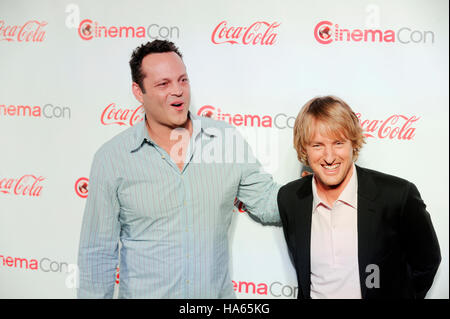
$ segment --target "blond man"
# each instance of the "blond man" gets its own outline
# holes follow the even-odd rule
[[[300,162],[312,168],[313,174],[289,183],[281,188],[278,195],[278,204],[286,241],[296,269],[299,289],[298,298],[366,299],[371,298],[424,298],[431,286],[441,260],[439,244],[430,217],[415,185],[401,178],[360,167],[354,164],[365,140],[358,119],[349,106],[338,97],[326,96],[309,100],[301,110],[294,125],[294,145]]]

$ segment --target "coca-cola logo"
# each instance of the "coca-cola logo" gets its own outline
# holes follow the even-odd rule
[[[45,36],[45,32],[44,27],[48,24],[46,21],[42,21],[32,20],[28,21],[22,25],[10,25],[6,24],[4,20],[0,20],[0,41],[6,41],[11,42],[15,41],[20,42],[42,42]]]
[[[221,44],[228,43],[232,44],[255,45],[273,45],[276,43],[278,34],[276,29],[281,25],[277,22],[270,23],[265,21],[259,21],[255,22],[249,26],[229,26],[227,21],[221,21],[214,29],[210,40],[215,44]]]
[[[82,198],[87,198],[88,194],[88,189],[89,179],[85,177],[80,177],[75,183],[75,191],[78,196]]]
[[[40,196],[43,188],[43,186],[39,184],[45,180],[45,178],[41,176],[37,176],[30,174],[21,176],[20,178],[0,178],[0,194],[8,194],[21,196],[25,196],[36,197]]]
[[[103,111],[101,114],[101,123],[104,125],[110,125],[114,124],[121,125],[127,125],[132,126],[138,122],[142,121],[145,117],[145,111],[143,105],[141,105],[133,109],[126,108],[122,108],[118,106],[114,103],[110,103]]]
[[[368,138],[393,139],[404,140],[411,140],[414,138],[416,129],[414,126],[421,117],[411,116],[407,116],[399,114],[395,114],[390,116],[385,120],[376,120],[362,119],[362,115],[359,113],[355,113],[359,120],[362,128],[364,132],[364,136]]]

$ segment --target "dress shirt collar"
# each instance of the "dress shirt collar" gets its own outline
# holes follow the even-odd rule
[[[133,143],[131,151],[132,153],[137,151],[141,148],[143,144],[147,143],[153,146],[155,143],[149,135],[148,130],[146,126],[147,117],[145,114],[144,120],[134,125],[135,129],[135,140]],[[193,131],[192,136],[195,141],[198,135],[202,132],[210,136],[216,136],[216,133],[212,130],[208,130],[209,125],[206,122],[203,117],[196,115],[189,111],[187,116],[191,119],[193,127]]]
[[[357,173],[356,168],[354,163],[351,165],[353,166],[352,171],[352,175],[349,182],[336,201],[340,201],[356,209],[357,209]],[[314,176],[312,180],[313,202],[313,212],[315,212],[318,205],[321,204],[329,208],[328,204],[319,197],[316,184],[315,178]]]

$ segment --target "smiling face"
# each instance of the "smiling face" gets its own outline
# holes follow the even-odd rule
[[[309,140],[310,141],[305,147],[308,162],[315,175],[316,182],[318,187],[324,190],[337,189],[343,190],[352,176],[353,162],[353,146],[351,141],[342,134],[325,134],[328,130],[325,123],[315,120],[312,125],[312,135]]]
[[[173,129],[179,127],[186,127],[188,120],[187,114],[188,114],[190,103],[190,87],[185,65],[180,57],[174,52],[165,52],[163,53],[153,53],[146,56],[142,61],[141,68],[142,72],[145,76],[143,80],[143,87],[145,91],[144,93],[137,83],[133,82],[132,89],[137,100],[142,103],[146,113],[149,126],[154,132],[166,129]]]

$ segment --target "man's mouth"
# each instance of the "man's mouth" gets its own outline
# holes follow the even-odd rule
[[[176,102],[169,104],[172,106],[178,108],[180,108],[185,104],[181,101],[174,101]]]
[[[340,163],[332,165],[323,165],[321,166],[327,170],[333,170],[337,169],[340,165]]]

